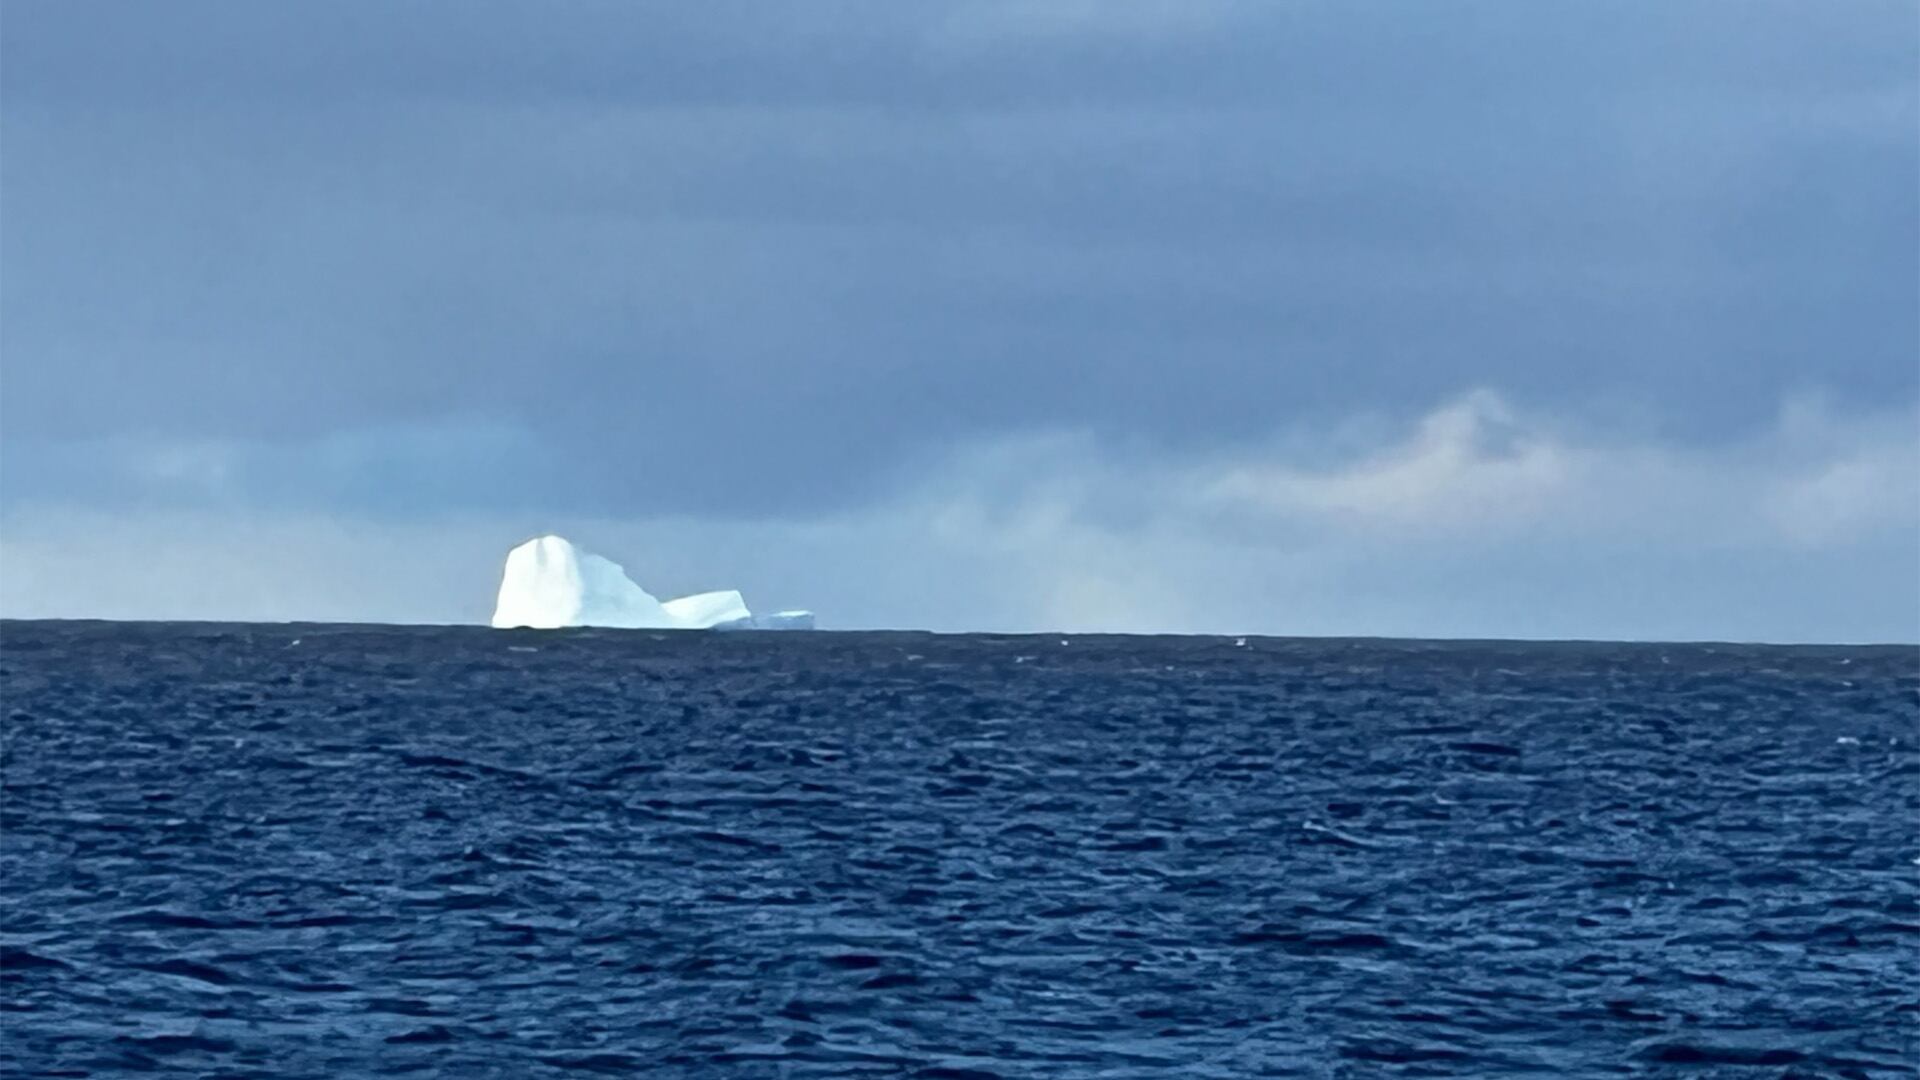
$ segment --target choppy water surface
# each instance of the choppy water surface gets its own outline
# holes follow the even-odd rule
[[[1913,1072],[1920,1011],[1920,654],[1913,649],[1481,644],[834,634],[728,635],[294,627],[7,623],[0,631],[5,716],[0,931],[6,1075],[654,1075],[979,1077],[1561,1075],[1890,1076]]]

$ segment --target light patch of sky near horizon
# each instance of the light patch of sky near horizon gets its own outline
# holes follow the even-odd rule
[[[1769,431],[1736,445],[1708,449],[1630,441],[1477,390],[1443,402],[1396,432],[1367,419],[1183,460],[1132,456],[1082,432],[1041,433],[971,443],[868,507],[803,516],[736,521],[680,514],[611,518],[541,512],[490,514],[480,507],[381,520],[221,494],[247,475],[246,446],[205,444],[126,457],[142,483],[191,491],[129,515],[56,502],[8,506],[0,536],[0,616],[444,622],[484,622],[504,549],[530,533],[555,530],[624,564],[643,585],[662,595],[739,586],[758,607],[813,606],[831,628],[1758,640],[1920,640],[1920,619],[1899,567],[1920,567],[1920,416],[1905,407],[1841,416],[1816,398],[1790,399]],[[331,454],[345,468],[379,468],[386,457]]]

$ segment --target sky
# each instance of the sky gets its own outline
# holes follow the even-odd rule
[[[853,3],[125,2],[10,0],[0,10],[0,617],[485,622],[507,548],[549,530],[621,562],[651,592],[741,587],[755,607],[811,606],[829,627],[1776,641],[1920,641],[1920,20],[1910,2],[1246,2]]]

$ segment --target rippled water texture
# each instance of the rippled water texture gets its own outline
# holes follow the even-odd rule
[[[1480,644],[834,634],[730,635],[296,627],[8,623],[0,631],[5,719],[1,921],[6,1075],[656,1075],[981,1077],[1559,1075],[1889,1076],[1912,1072],[1920,1012],[1920,751],[1916,649]]]

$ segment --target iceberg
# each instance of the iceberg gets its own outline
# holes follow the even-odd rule
[[[751,619],[752,615],[738,591],[726,590],[699,594],[668,601],[661,606],[681,625],[703,628],[710,628]]]
[[[766,616],[754,616],[737,590],[705,592],[662,602],[635,583],[618,563],[580,549],[561,536],[547,535],[527,541],[508,552],[491,625],[496,628],[602,627],[638,629],[756,629],[775,630],[814,629],[814,616],[808,611],[784,611]]]
[[[806,610],[787,610],[765,615],[750,616],[749,625],[742,627],[721,627],[769,630],[812,630],[816,628],[814,613]]]
[[[531,540],[509,551],[491,625],[497,628],[529,627],[547,629],[571,626],[601,626],[631,628],[673,628],[680,625],[661,603],[634,583],[619,565],[599,556],[580,551],[564,538],[548,535]]]

